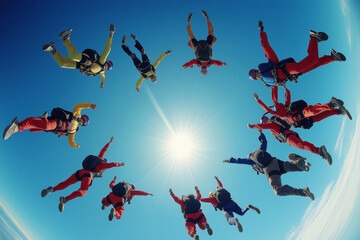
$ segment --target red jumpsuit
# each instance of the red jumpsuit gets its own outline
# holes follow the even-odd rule
[[[106,206],[107,208],[111,204],[114,206],[115,210],[115,216],[118,220],[119,219],[121,218],[124,211],[124,206],[125,202],[124,198],[120,197],[116,195],[112,192],[110,192],[107,196],[102,199],[102,204]],[[131,189],[130,189],[127,195],[127,199],[131,199],[133,196],[140,195],[144,196],[149,195],[149,193],[142,191],[138,191]],[[115,184],[115,180],[114,180],[109,184],[110,189],[112,189]]]
[[[267,106],[259,99],[257,100],[259,104],[263,109],[271,114],[279,117],[286,121],[290,124],[293,125],[295,121],[301,121],[300,117],[296,116],[292,116],[286,109],[291,103],[291,95],[289,90],[285,88],[285,105],[278,102],[278,86],[271,86],[272,94],[272,100],[274,104],[276,109],[275,111],[271,109]],[[331,116],[335,115],[339,115],[339,110],[331,108],[329,103],[325,104],[321,104],[309,105],[305,107],[302,111],[303,116],[306,118],[312,117],[313,122],[317,122]]]
[[[284,134],[286,136],[286,140],[285,141],[290,145],[299,149],[306,150],[318,155],[319,148],[314,146],[313,144],[302,140],[298,135],[297,133],[291,130],[286,130],[285,129]],[[281,134],[281,130],[279,125],[273,122],[269,121],[267,123],[263,124],[256,124],[249,126],[252,128],[256,128],[269,129],[274,136],[276,137],[280,135]]]
[[[207,219],[206,218],[203,214],[202,211],[199,211],[195,213],[190,213],[185,215],[186,222],[185,225],[189,235],[191,236],[189,237],[194,237],[194,234],[196,234],[196,223],[188,221],[188,219],[195,220],[196,220],[200,218],[202,219],[198,220],[197,224],[201,230],[205,230],[205,224],[207,223]],[[185,210],[185,208],[184,201],[180,199],[172,193],[171,194],[171,195],[177,204],[178,203],[181,207],[183,213]],[[201,198],[200,192],[197,189],[197,199],[200,200]]]
[[[19,132],[21,132],[25,130],[29,130],[31,132],[37,132],[44,131],[53,130],[57,127],[58,121],[58,119],[56,119],[48,120],[47,118],[43,118],[31,117],[22,121],[18,124],[19,130]],[[63,123],[59,130],[61,131],[65,131],[68,123],[64,122]]]
[[[88,190],[88,189],[92,182],[93,178],[93,172],[83,169],[81,169],[72,175],[66,180],[65,181],[60,183],[56,186],[53,189],[54,193],[56,191],[62,190],[73,184],[74,184],[79,181],[81,181],[81,185],[79,190],[73,192],[73,193],[66,197],[66,200],[69,201],[75,198],[85,196]],[[101,173],[110,168],[117,167],[121,166],[120,163],[100,163],[95,168],[96,172]],[[98,156],[99,158],[103,158],[106,151],[110,144],[111,143],[107,143],[103,148]]]
[[[201,62],[201,66],[199,67],[208,67],[214,64],[217,66],[223,66],[223,62],[216,60],[210,60],[210,62],[209,66],[207,62]],[[193,65],[197,65],[198,61],[197,59],[192,59],[192,60],[188,62],[183,65],[184,68],[191,67],[192,69]]]
[[[333,57],[326,55],[322,56],[324,57],[319,58],[318,53],[318,42],[314,39],[311,38],[309,42],[308,52],[308,56],[301,61],[297,63],[287,63],[285,66],[286,70],[291,74],[306,73],[318,67],[329,63],[334,61]],[[277,56],[269,44],[266,33],[264,32],[260,32],[261,45],[262,45],[266,57],[271,61],[276,63],[280,62]],[[286,79],[286,75],[282,71],[281,69],[278,69],[277,74],[279,79],[282,80]]]

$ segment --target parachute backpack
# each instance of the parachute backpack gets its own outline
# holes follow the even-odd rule
[[[219,205],[219,207],[215,207],[215,211],[217,208],[222,209],[222,207],[231,201],[231,196],[230,192],[229,192],[225,189],[221,187],[218,188],[218,189],[213,192],[213,197],[218,201]]]
[[[84,67],[82,68],[84,69],[80,69],[80,72],[83,73],[85,72],[90,74],[94,76],[96,76],[101,73],[100,72],[104,70],[104,65],[100,63],[100,56],[95,50],[91,49],[86,49],[82,52],[83,56],[84,56],[87,58],[85,62],[79,62],[80,66]],[[93,73],[91,70],[91,68],[95,65],[93,64],[98,64],[101,68],[102,70],[97,73]],[[84,65],[87,64],[89,62],[91,62],[92,63],[88,66]]]
[[[185,209],[183,213],[184,213],[184,217],[186,214],[195,213],[201,210],[201,204],[199,200],[197,199],[196,199],[195,195],[191,194],[187,195],[182,196],[182,199],[184,202]]]
[[[254,161],[258,167],[259,166],[262,169],[270,164],[273,158],[269,153],[263,150],[259,149],[260,150],[256,150],[251,156],[250,159]]]
[[[70,133],[69,130],[72,120],[75,120],[79,122],[81,121],[81,118],[74,118],[73,113],[69,111],[63,109],[59,107],[57,107],[52,109],[51,116],[47,119],[57,119],[58,121],[58,123],[55,129],[51,130],[47,130],[46,132],[52,132],[56,134],[64,135],[68,135]],[[60,129],[64,122],[67,122],[66,129],[63,131],[58,130]],[[79,127],[75,130],[75,134],[78,131]]]
[[[97,172],[96,171],[95,169],[97,165],[105,161],[103,160],[98,157],[93,155],[89,155],[84,159],[82,163],[83,169],[93,172]]]
[[[132,187],[129,183],[125,181],[122,181],[120,182],[114,186],[113,185],[112,191],[115,195],[124,198],[125,203],[127,200],[130,205],[131,197],[129,200],[127,197],[128,192],[130,191]]]
[[[292,115],[292,117],[296,116],[300,118],[300,121],[297,121],[293,120],[294,122],[293,126],[296,128],[298,128],[300,127],[304,129],[310,129],[313,125],[313,120],[310,116],[310,118],[305,118],[302,112],[304,108],[308,106],[308,104],[303,100],[293,101],[288,107],[287,105],[286,109],[288,112],[288,113]]]
[[[207,62],[208,66],[209,66],[212,55],[212,50],[209,46],[208,42],[205,40],[200,40],[197,45],[197,49],[195,53],[197,61],[198,61],[198,65],[201,65],[202,62]]]

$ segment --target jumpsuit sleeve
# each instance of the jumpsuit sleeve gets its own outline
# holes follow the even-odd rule
[[[278,103],[278,87],[276,86],[271,86],[271,92],[272,100],[274,104],[277,103]]]
[[[260,128],[265,129],[271,129],[271,124],[255,124],[250,128],[256,129]]]
[[[251,165],[255,163],[250,159],[246,158],[240,158],[234,159],[236,158],[230,158],[230,163],[242,164]]]
[[[109,185],[110,189],[112,189],[114,187],[115,183],[116,180],[115,180],[111,181],[111,183]]]
[[[145,79],[142,75],[137,82],[136,85],[137,92],[138,91],[139,91],[142,84],[142,83]]]
[[[285,106],[289,106],[291,102],[291,96],[290,92],[286,87],[285,92]]]
[[[110,144],[111,143],[107,143],[102,149],[99,155],[97,156],[102,159],[104,156]]]
[[[192,69],[193,65],[197,64],[197,60],[196,59],[192,59],[192,60],[184,64],[184,65],[182,66],[186,68],[191,67]]]
[[[196,190],[197,198],[197,200],[200,200],[201,198],[201,194],[199,190]]]
[[[81,116],[81,111],[82,109],[91,108],[92,103],[78,103],[80,104],[76,104],[74,107],[73,112],[73,116],[77,118],[80,118]]]
[[[223,62],[216,60],[210,60],[210,65],[214,65],[213,64],[217,66],[223,66]]]
[[[80,147],[76,144],[75,139],[75,134],[68,134],[68,141],[70,146],[75,148],[79,148]]]
[[[156,68],[161,61],[167,54],[166,52],[162,54],[161,54],[155,62],[154,61],[153,67]]]
[[[99,60],[101,64],[104,64],[111,50],[112,41],[112,37],[108,37],[106,43],[105,47],[103,51],[100,56],[100,59]]]
[[[201,202],[205,202],[213,204],[213,205],[217,205],[218,203],[216,199],[212,197],[208,197],[210,198],[201,198],[200,200]]]
[[[258,99],[257,101],[260,106],[266,111],[273,115],[276,115],[276,112],[269,108],[267,105],[262,102],[262,100]]]
[[[148,193],[143,191],[131,190],[129,193],[129,197],[132,197],[137,195],[138,196],[145,196],[150,194]]]
[[[268,41],[267,34],[264,32],[260,32],[261,44],[265,53],[265,55],[269,60],[273,62],[278,63],[279,61],[277,56],[271,47]]]
[[[175,202],[181,205],[182,205],[183,201],[177,197],[173,192],[172,194],[170,194],[172,198],[173,198]]]
[[[102,162],[103,163],[99,163],[95,168],[96,172],[101,172],[105,170],[110,168],[117,167],[121,166],[120,163],[115,163],[117,162],[112,163],[108,163]]]
[[[105,71],[101,71],[100,73],[101,79],[101,83],[104,84],[105,82]]]
[[[261,143],[260,149],[264,151],[268,150],[267,149],[267,140],[264,134],[262,132],[259,137],[260,138],[258,138]]]
[[[223,187],[222,183],[217,179],[216,179],[218,183],[218,187]]]

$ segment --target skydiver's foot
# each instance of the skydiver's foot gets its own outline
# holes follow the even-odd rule
[[[66,204],[68,200],[64,197],[61,196],[59,200],[60,202],[58,208],[59,206],[59,211],[62,212],[63,212],[65,205]]]
[[[3,139],[5,140],[7,139],[12,135],[17,132],[19,132],[18,123],[18,119],[16,116],[12,121],[10,125],[5,128],[3,135]]]
[[[122,45],[126,45],[126,35],[124,35],[122,39]]]
[[[137,39],[135,35],[133,34],[131,34],[131,36],[136,42],[137,40]]]
[[[39,118],[48,118],[48,111],[45,111],[41,117]]]
[[[53,188],[52,187],[48,187],[48,188],[42,190],[41,195],[43,197],[44,197],[51,193],[52,191],[53,193]]]
[[[306,158],[296,154],[294,153],[292,153],[288,155],[288,159],[291,161],[303,160],[307,159]]]
[[[332,159],[331,155],[327,152],[326,148],[324,145],[320,147],[318,151],[319,155],[323,158],[326,159],[326,160],[330,166],[332,163]]]
[[[201,12],[205,17],[207,20],[209,18],[208,14],[204,11],[206,10],[201,10]]]
[[[235,224],[237,227],[239,232],[242,232],[243,230],[242,225],[240,224],[238,219],[236,217],[234,220]]]
[[[110,33],[114,33],[115,32],[115,28],[113,24],[110,24],[109,31]]]
[[[115,213],[115,210],[116,209],[112,208],[108,217],[109,221],[112,221]]]
[[[334,97],[332,97],[330,103],[329,103],[331,108],[333,108],[343,106],[344,102],[341,100]]]
[[[253,210],[257,212],[259,214],[260,214],[260,210],[258,208],[251,205],[248,205],[248,208]]]
[[[337,52],[333,49],[331,51],[331,56],[333,57],[334,61],[346,61],[346,57],[342,54],[343,53]]]
[[[199,240],[199,235],[195,234],[194,233],[194,238],[195,240]]]
[[[310,38],[312,38],[316,40],[318,41],[316,42],[324,41],[328,39],[328,35],[326,33],[322,32],[316,32],[312,30],[310,30]]]
[[[193,14],[193,13],[190,13],[188,16],[188,22],[189,24],[192,18]]]
[[[52,53],[50,54],[54,54],[56,51],[55,47],[55,43],[53,42],[52,42],[48,44],[45,44],[42,48],[43,51],[46,51]]]
[[[212,235],[213,233],[213,232],[208,223],[205,223],[204,227],[206,228],[209,235]]]
[[[70,29],[67,30],[62,32],[59,34],[59,38],[63,40],[63,41],[67,39],[69,39],[70,35],[72,31],[71,27]]]
[[[308,187],[304,188],[303,190],[306,196],[310,198],[312,200],[316,199],[315,198],[313,193],[311,193]]]
[[[103,210],[105,210],[106,206],[103,204],[101,208]]]
[[[305,170],[308,171],[309,171],[309,169],[311,165],[309,162],[306,162],[305,165]]]
[[[339,108],[339,114],[347,116],[351,121],[352,119],[352,117],[349,111],[343,106],[342,106],[340,107]]]

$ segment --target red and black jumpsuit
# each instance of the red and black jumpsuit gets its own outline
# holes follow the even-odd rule
[[[121,218],[124,211],[124,206],[125,202],[124,198],[120,197],[116,195],[112,192],[110,192],[107,196],[102,199],[102,204],[106,206],[106,207],[110,206],[111,203],[115,209],[115,216],[118,220],[119,219]],[[148,193],[143,191],[139,191],[131,189],[130,189],[127,195],[127,199],[131,199],[134,196],[138,195],[139,196],[145,196],[150,194]],[[111,190],[113,188],[115,184],[115,180],[113,180],[110,184],[109,186]]]
[[[265,129],[269,129],[274,136],[278,139],[279,136],[282,135],[285,137],[285,140],[281,142],[286,142],[290,145],[297,148],[302,150],[306,150],[318,155],[319,148],[314,146],[313,144],[302,140],[297,133],[291,130],[286,130],[283,132],[281,132],[281,127],[277,124],[273,122],[269,121],[267,123],[263,124],[255,124],[250,126],[251,128],[255,128],[259,129],[260,128]]]
[[[80,169],[82,170],[79,170],[75,173],[71,175],[68,179],[63,182],[60,183],[56,186],[53,189],[54,193],[56,191],[62,190],[73,184],[74,184],[79,181],[81,181],[81,185],[79,190],[73,192],[73,193],[66,197],[66,200],[69,201],[75,198],[85,196],[88,190],[88,189],[92,182],[94,175],[94,173],[90,171],[84,169]],[[97,173],[101,173],[107,169],[121,166],[120,163],[108,163],[102,162],[97,165],[95,169]],[[99,158],[103,158],[110,144],[111,143],[107,143],[103,148],[98,156]]]
[[[203,214],[202,211],[199,211],[195,213],[190,213],[185,215],[186,222],[185,225],[189,235],[191,236],[189,237],[194,237],[194,234],[196,234],[196,224],[198,225],[201,230],[205,230],[205,225],[207,222],[206,218]],[[185,208],[184,201],[180,199],[172,193],[171,194],[171,195],[176,203],[177,203],[181,206],[182,212],[185,212]],[[197,189],[197,199],[200,200],[201,198],[200,192]]]

